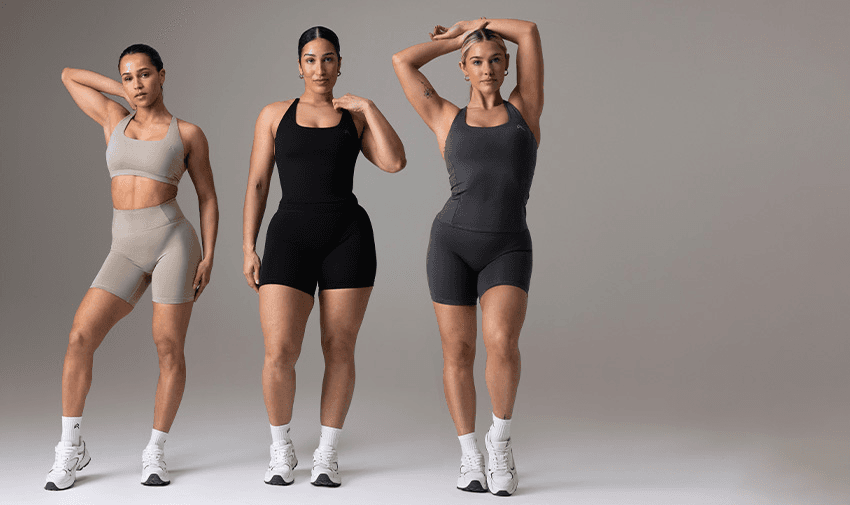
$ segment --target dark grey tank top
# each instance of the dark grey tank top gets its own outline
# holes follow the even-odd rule
[[[508,122],[492,127],[470,127],[466,121],[466,107],[460,110],[452,124],[446,140],[444,156],[449,174],[452,194],[437,217],[439,221],[461,228],[478,231],[497,232],[518,232],[526,230],[526,207],[536,163],[537,141],[521,114],[513,105],[505,100],[504,105],[508,113]]]

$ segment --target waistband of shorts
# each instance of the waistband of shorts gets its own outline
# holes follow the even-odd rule
[[[186,219],[175,199],[171,199],[156,206],[125,210],[113,208],[113,215],[112,228],[113,234],[131,234],[156,228],[180,221]]]
[[[325,213],[342,212],[352,210],[358,207],[358,199],[352,194],[348,199],[336,202],[309,202],[305,203],[291,202],[280,201],[277,211],[290,212]]]
[[[464,226],[460,226],[440,219],[439,213],[432,222],[432,226],[445,227],[466,232],[481,234],[498,235],[511,235],[509,234],[517,235],[530,233],[527,226],[519,230],[493,230],[469,228]]]

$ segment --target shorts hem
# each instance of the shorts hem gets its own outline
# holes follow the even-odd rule
[[[527,295],[529,292],[530,286],[519,285],[518,283],[505,282],[501,282],[487,287],[483,292],[479,294],[479,298],[490,289],[500,286],[511,286],[516,287],[523,290]]]
[[[315,287],[313,291],[307,291],[306,289],[292,285],[292,284],[280,281],[264,281],[266,282],[260,281],[259,287],[266,285],[278,285],[288,287],[300,291],[309,295],[313,297],[315,296]]]
[[[445,305],[460,306],[477,306],[477,298],[471,302],[445,299],[438,299],[432,296],[432,301],[438,303]]]
[[[187,298],[164,298],[152,299],[152,303],[167,304],[181,304],[190,302],[194,301],[194,297],[186,299]]]
[[[339,286],[329,286],[319,287],[319,292],[326,290],[347,289],[352,289],[369,288],[374,287],[374,282],[370,284],[347,285]]]
[[[129,304],[134,307],[137,301],[128,300],[116,292],[111,288],[107,286],[100,284],[92,284],[88,289],[96,288],[107,292],[115,296]]]

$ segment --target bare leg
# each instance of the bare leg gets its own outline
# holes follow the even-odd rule
[[[481,298],[483,339],[487,353],[485,377],[492,403],[493,413],[501,419],[511,419],[520,375],[520,355],[518,340],[525,317],[527,306],[527,293],[522,289],[512,286],[503,285],[494,287],[486,291]]]
[[[321,342],[325,363],[321,398],[320,421],[322,425],[341,429],[349,408],[355,385],[355,368],[354,355],[356,339],[363,320],[372,288],[336,289],[321,290],[319,295],[321,324]]]
[[[184,352],[186,336],[194,301],[181,304],[167,304],[153,303],[152,332],[158,355],[160,370],[156,394],[153,425],[154,429],[165,432],[169,432],[181,401],[185,386],[186,378],[186,368]]]
[[[475,355],[477,328],[476,305],[464,306],[446,305],[433,302],[441,337],[444,363],[443,374],[444,390],[448,407],[459,436],[475,432],[476,396],[473,373]]]
[[[260,315],[265,344],[265,355],[262,379],[264,398],[270,424],[277,427],[291,422],[296,382],[295,365],[300,353],[307,321],[314,303],[313,297],[305,292],[286,286],[269,284],[261,286],[259,291]]]
[[[62,389],[63,417],[82,417],[86,398],[92,382],[93,355],[111,328],[121,319],[132,311],[133,306],[115,295],[98,288],[90,288],[84,297],[75,315],[69,337],[69,342],[64,362],[62,381]]]

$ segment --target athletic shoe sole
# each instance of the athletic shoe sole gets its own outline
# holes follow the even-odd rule
[[[162,481],[160,477],[157,474],[153,473],[141,484],[147,486],[165,486],[171,483],[169,481]]]
[[[488,492],[486,488],[482,486],[480,482],[476,480],[474,480],[464,488],[459,487],[457,488],[463,491],[479,493],[483,493]]]
[[[268,481],[264,481],[267,485],[283,486],[287,486],[293,484],[294,480],[287,482],[279,475],[275,475]]]
[[[321,473],[315,480],[310,482],[315,486],[326,487],[339,487],[342,483],[336,483],[331,480],[327,474]]]
[[[75,485],[76,479],[70,485],[64,488],[59,488],[55,483],[51,482],[46,482],[44,489],[51,491],[59,491],[69,489]],[[75,471],[79,471],[85,468],[91,461],[91,457],[89,455],[89,459],[80,467]]]

